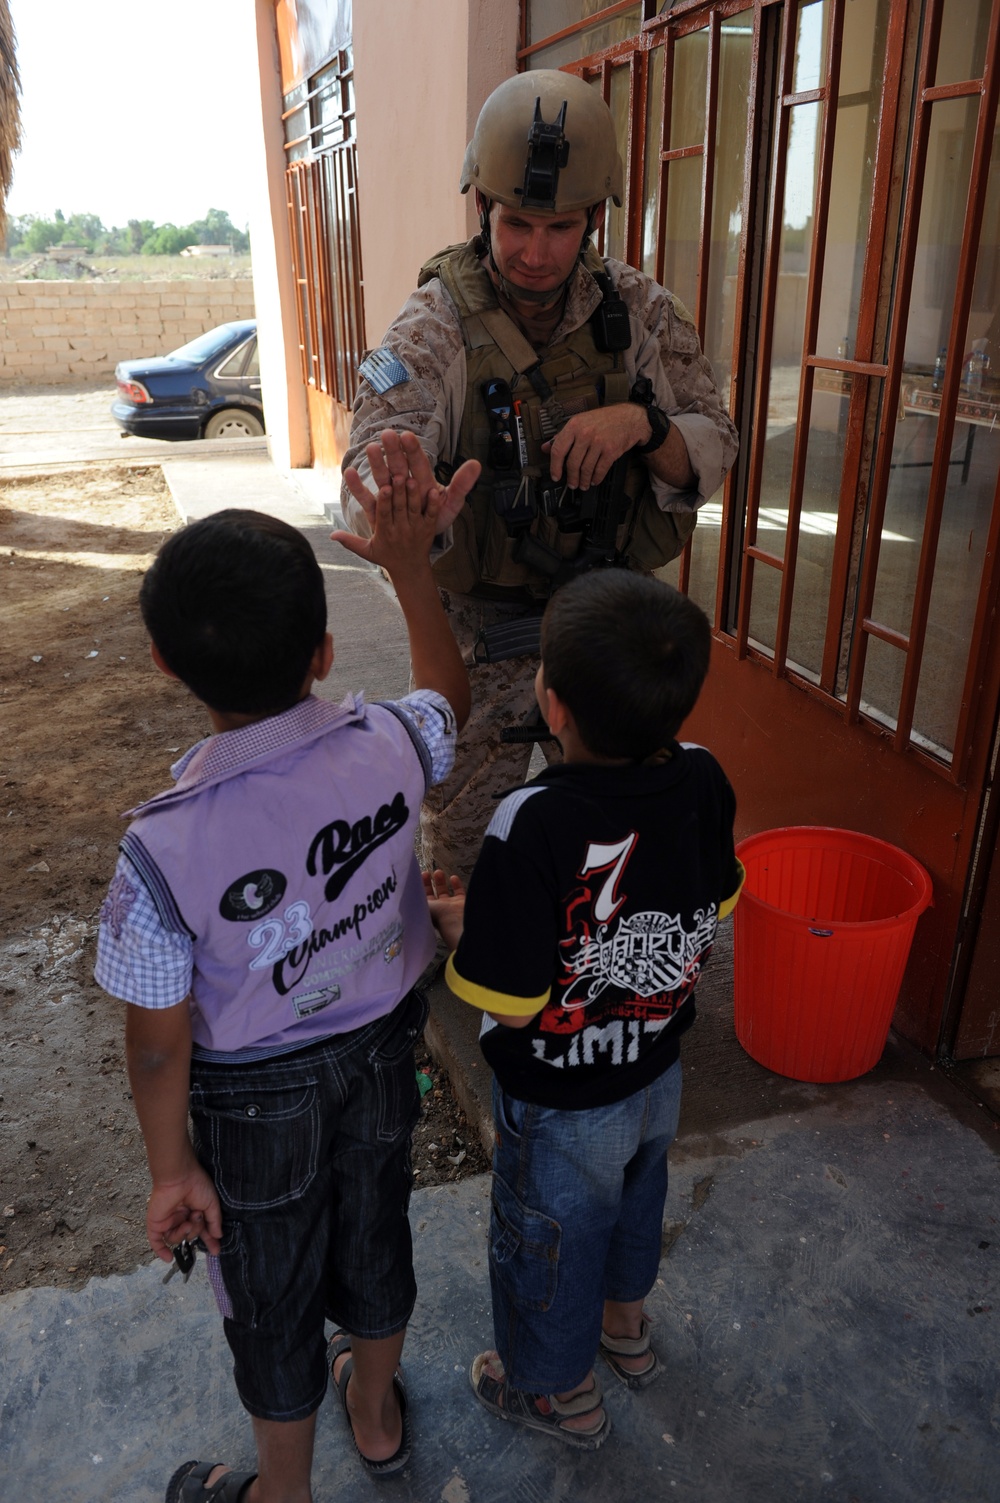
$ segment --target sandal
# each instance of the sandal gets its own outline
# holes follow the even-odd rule
[[[347,1389],[353,1369],[353,1357],[348,1357],[341,1369],[339,1377],[334,1376],[334,1382],[344,1410],[354,1448],[365,1470],[374,1477],[382,1477],[395,1474],[406,1466],[410,1458],[412,1447],[412,1434],[402,1373],[398,1368],[393,1379],[394,1388],[399,1402],[402,1430],[400,1443],[393,1455],[383,1460],[374,1460],[363,1453],[358,1445],[347,1404]],[[351,1337],[345,1331],[336,1331],[330,1340],[328,1350],[332,1375],[336,1359],[351,1349]]]
[[[171,1478],[166,1491],[166,1503],[239,1503],[248,1487],[258,1477],[256,1472],[227,1471],[210,1488],[204,1484],[215,1468],[225,1463],[189,1461],[178,1468]]]
[[[640,1389],[654,1381],[663,1367],[650,1341],[651,1323],[643,1314],[641,1322],[640,1335],[636,1338],[612,1338],[602,1328],[600,1340],[600,1350],[613,1373],[631,1389]],[[648,1365],[637,1371],[629,1369],[615,1359],[620,1357],[637,1358],[647,1354],[650,1359]]]
[[[585,1450],[597,1450],[610,1433],[610,1419],[605,1411],[599,1423],[589,1429],[575,1429],[563,1423],[568,1418],[595,1413],[602,1407],[602,1393],[596,1379],[592,1388],[567,1401],[560,1401],[553,1395],[535,1395],[510,1387],[505,1377],[501,1379],[492,1378],[486,1371],[487,1364],[494,1363],[502,1369],[497,1352],[489,1351],[480,1354],[473,1360],[470,1370],[470,1380],[477,1399],[489,1410],[500,1418],[516,1422],[550,1435],[573,1447]]]

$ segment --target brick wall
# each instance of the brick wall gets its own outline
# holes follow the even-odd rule
[[[219,323],[254,317],[253,286],[251,279],[218,279],[176,281],[101,283],[73,281],[29,281],[0,283],[0,385],[106,381],[119,360],[164,354]]]

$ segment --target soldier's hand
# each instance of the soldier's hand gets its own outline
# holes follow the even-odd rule
[[[635,403],[620,403],[573,415],[551,442],[543,447],[548,453],[551,478],[557,482],[563,479],[572,488],[586,489],[601,483],[614,463],[634,446],[650,440],[651,429],[642,407]]]
[[[374,529],[377,492],[410,481],[415,488],[419,504],[424,512],[431,503],[436,509],[436,526],[438,534],[448,529],[460,512],[479,475],[481,467],[478,461],[468,460],[456,471],[447,487],[442,487],[435,477],[429,460],[415,435],[407,430],[400,432],[386,429],[380,436],[379,442],[368,445],[366,450],[375,490],[369,490],[356,468],[350,467],[343,473],[344,482],[365,513],[370,526]]]
[[[368,445],[367,453],[377,491],[368,490],[356,469],[350,468],[343,473],[346,485],[364,508],[373,532],[368,539],[341,530],[330,535],[349,551],[387,569],[391,574],[412,564],[425,564],[434,538],[450,526],[481,470],[478,461],[468,461],[457,470],[448,488],[442,488],[435,478],[428,459],[413,433],[384,430],[378,444]]]

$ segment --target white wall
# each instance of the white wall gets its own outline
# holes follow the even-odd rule
[[[267,416],[269,449],[276,465],[282,469],[307,466],[312,462],[305,388],[302,383],[285,189],[281,82],[273,0],[255,0],[261,95],[261,131],[243,146],[256,153],[261,168],[255,182],[259,190],[251,205],[250,222],[253,262],[253,277],[261,361],[262,398]]]
[[[437,250],[466,239],[476,230],[473,196],[461,196],[458,186],[464,151],[483,101],[497,84],[516,71],[517,0],[366,0],[354,7],[354,54],[358,133],[358,171],[367,344],[374,346],[415,286],[420,265]]]

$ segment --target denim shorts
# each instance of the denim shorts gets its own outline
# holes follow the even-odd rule
[[[294,1421],[311,1415],[323,1400],[328,1376],[324,1319],[360,1337],[377,1340],[405,1329],[416,1298],[408,1209],[411,1186],[410,1137],[420,1110],[412,1048],[428,1017],[426,999],[412,990],[389,1015],[348,1034],[328,1038],[289,1055],[247,1065],[191,1063],[191,1107],[196,1153],[216,1186],[222,1204],[223,1234],[220,1255],[207,1261],[234,1360],[234,1376],[241,1401],[249,1414],[265,1420]]]
[[[489,1256],[496,1347],[512,1387],[535,1393],[565,1392],[585,1380],[598,1350],[604,1301],[630,1302],[644,1298],[655,1283],[661,1254],[663,1210],[667,1187],[667,1150],[676,1134],[681,1092],[681,1068],[679,1060],[651,1085],[618,1103],[590,1110],[564,1111],[523,1103],[494,1085],[493,1105],[496,1134]]]

